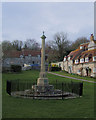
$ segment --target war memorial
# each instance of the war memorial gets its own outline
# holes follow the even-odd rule
[[[53,85],[49,84],[49,82],[46,74],[45,67],[45,41],[46,37],[43,31],[43,35],[41,37],[42,41],[41,58],[41,68],[40,72],[39,77],[36,84],[31,84],[31,87],[24,88],[24,83],[23,85],[23,89],[21,89],[22,85],[22,83],[19,84],[19,81],[7,81],[7,93],[14,97],[30,98],[33,99],[62,99],[75,98],[81,96],[82,96],[83,90],[83,83],[75,83],[73,82],[69,83],[65,83],[57,84],[57,83]],[[27,84],[29,83],[25,83],[25,85]]]

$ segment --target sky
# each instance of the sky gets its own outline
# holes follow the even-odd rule
[[[67,33],[68,39],[71,41],[75,41],[78,37],[82,37],[83,36],[88,38],[89,40],[91,32],[92,33],[94,33],[94,3],[92,2],[67,2],[44,2],[20,2],[4,2],[6,3],[2,3],[2,36],[3,40],[9,40],[11,41],[16,40],[20,40],[24,41],[31,38],[36,40],[37,42],[41,43],[41,40],[42,32],[45,31],[45,34],[47,38],[46,41],[51,40],[53,40],[54,35],[58,32],[62,32]]]

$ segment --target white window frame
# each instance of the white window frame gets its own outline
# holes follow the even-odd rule
[[[64,61],[66,61],[66,57],[64,57]]]
[[[68,61],[70,61],[70,55],[68,58]]]
[[[80,46],[80,49],[83,49],[83,46]]]
[[[93,56],[93,61],[96,61],[96,56]]]
[[[87,56],[85,59],[85,62],[89,62],[89,58]]]
[[[75,61],[75,64],[78,64],[79,62],[79,60],[77,58]]]
[[[80,61],[80,63],[84,63],[84,58],[81,58]]]
[[[96,67],[93,68],[93,73],[96,73]]]

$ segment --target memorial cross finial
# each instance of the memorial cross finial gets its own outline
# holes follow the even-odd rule
[[[43,30],[43,34],[44,36],[44,32]]]

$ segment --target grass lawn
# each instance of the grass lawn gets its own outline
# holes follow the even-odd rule
[[[96,78],[87,77],[81,76],[74,74],[70,74],[64,71],[59,72],[61,71],[54,71],[56,72],[52,72],[54,73],[62,75],[67,76],[73,77],[86,80],[92,81],[96,81]]]
[[[34,81],[38,78],[39,74],[39,72],[37,71],[23,71],[22,73],[18,74],[11,74],[3,73],[2,77],[2,81],[3,85],[2,86],[3,90],[2,91],[3,101],[2,105],[3,109],[3,118],[93,118],[94,116],[94,85],[95,84],[91,83],[84,82],[84,86],[83,90],[84,92],[83,97],[73,99],[59,100],[34,100],[30,99],[16,98],[9,96],[6,92],[6,81],[9,80],[14,80],[19,79],[24,81],[27,80]],[[72,80],[72,81],[76,81],[77,80],[67,79],[69,78],[64,78],[50,74],[47,74],[50,84],[54,83],[57,78],[58,82],[62,82],[64,81],[68,82]]]

